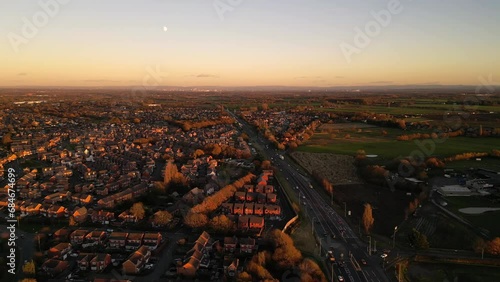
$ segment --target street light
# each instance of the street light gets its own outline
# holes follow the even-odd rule
[[[371,241],[371,237],[369,234],[368,238],[369,236],[369,254],[371,257],[372,252]]]
[[[313,216],[311,225],[312,227],[312,233],[314,237],[314,224],[316,217],[314,217]]]
[[[395,235],[398,229],[398,226],[395,226],[393,236],[393,249],[395,246]]]

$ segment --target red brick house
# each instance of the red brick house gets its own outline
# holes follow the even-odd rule
[[[241,238],[239,241],[240,248],[240,252],[243,253],[253,253],[256,247],[256,244],[255,239],[251,238]]]
[[[68,268],[69,267],[69,263],[65,261],[61,260],[53,259],[47,259],[42,265],[42,270],[46,273],[53,277],[58,275]]]
[[[133,234],[132,232],[128,234],[127,241],[125,247],[125,249],[129,250],[133,250],[139,248],[142,244],[144,233],[138,233],[134,232]]]
[[[71,251],[72,250],[71,245],[70,243],[60,243],[55,246],[49,249],[49,257],[50,257],[54,259],[61,259],[65,260],[67,256]]]
[[[112,232],[109,237],[108,244],[110,248],[117,248],[115,249],[124,248],[126,245],[127,241],[128,233],[124,232]]]
[[[281,213],[281,209],[279,205],[265,205],[264,210],[265,215],[280,215]]]
[[[238,241],[238,238],[236,237],[225,237],[224,240],[224,251],[227,252],[233,253],[236,249]]]
[[[264,219],[263,217],[255,216],[250,216],[249,221],[249,228],[260,229],[264,227]]]
[[[235,203],[234,206],[233,214],[243,215],[244,213],[244,204],[242,203]]]
[[[149,248],[145,246],[141,246],[140,248],[129,256],[129,257],[122,265],[123,272],[126,274],[136,274],[140,272],[143,268],[146,263],[148,262],[151,255]]]
[[[257,204],[257,202],[254,206],[254,215],[263,215],[264,213],[264,204]]]
[[[89,230],[83,229],[77,229],[70,234],[70,241],[72,245],[79,245],[83,243],[85,239],[85,237],[89,232]]]
[[[148,247],[151,250],[155,250],[160,244],[162,239],[162,235],[159,232],[157,233],[146,232],[144,235],[143,240],[143,245]]]
[[[249,222],[250,216],[246,215],[240,215],[238,219],[238,228],[241,229],[245,229],[249,228]]]
[[[254,213],[254,203],[248,203],[248,202],[244,204],[244,214],[247,215],[253,215]]]
[[[111,262],[111,256],[108,254],[104,253],[100,253],[96,255],[90,260],[90,270],[94,272],[102,272]]]

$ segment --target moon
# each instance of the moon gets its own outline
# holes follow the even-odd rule
[[[165,26],[164,25],[163,29],[165,32],[169,29]]]

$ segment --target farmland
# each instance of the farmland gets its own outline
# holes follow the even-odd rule
[[[321,153],[333,153],[351,155],[355,155],[357,150],[363,150],[368,154],[378,155],[381,159],[390,159],[403,156],[407,156],[416,150],[421,150],[418,145],[421,140],[405,141],[397,141],[396,137],[403,134],[416,133],[417,131],[408,132],[394,128],[385,128],[373,126],[361,123],[353,123],[351,124],[328,124],[320,126],[312,138],[299,147],[299,151]],[[431,155],[443,157],[468,152],[490,152],[494,149],[500,149],[500,142],[494,138],[485,138],[458,137],[454,138],[450,138],[440,143],[436,142],[435,150]]]

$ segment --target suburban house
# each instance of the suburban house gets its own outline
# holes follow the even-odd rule
[[[49,257],[54,258],[54,259],[59,258],[65,260],[67,256],[71,251],[71,244],[69,243],[60,243],[55,246],[49,249]]]
[[[117,249],[125,247],[125,246],[127,242],[128,233],[124,232],[112,232],[109,237],[108,242],[110,248],[115,248]]]
[[[264,226],[264,219],[263,217],[255,216],[250,216],[249,221],[249,228],[260,229],[262,229]]]
[[[233,253],[236,249],[237,244],[238,242],[238,238],[236,237],[225,237],[224,240],[224,250],[225,252],[229,252]]]
[[[44,272],[54,277],[55,276],[59,275],[61,273],[69,267],[69,263],[66,261],[55,259],[48,259],[43,263],[41,267]]]
[[[265,215],[280,215],[281,213],[281,209],[279,205],[265,205],[264,210]]]
[[[85,237],[89,232],[89,230],[83,229],[77,229],[70,234],[70,241],[72,245],[79,245],[83,243],[85,239]]]
[[[85,271],[89,270],[90,262],[90,261],[94,256],[94,254],[86,253],[80,253],[76,260],[78,268],[83,271]]]
[[[103,245],[106,238],[106,232],[97,230],[96,230],[87,234],[85,238],[86,238],[86,242],[91,244],[94,245]]]
[[[160,244],[162,239],[162,235],[158,232],[159,233],[152,233],[148,232],[144,234],[143,241],[143,245],[148,247],[151,250],[155,250]]]
[[[128,235],[125,247],[128,250],[133,250],[139,248],[139,246],[141,246],[144,235],[144,233],[132,233],[132,232],[128,234]]]
[[[111,262],[111,255],[109,254],[104,253],[100,253],[96,255],[90,260],[90,270],[94,272],[102,272]]]
[[[196,241],[191,250],[187,252],[185,257],[181,264],[177,268],[177,274],[182,276],[191,278],[195,276],[197,271],[200,266],[202,261],[204,258],[211,239],[210,235],[206,232],[203,232]]]
[[[247,215],[253,215],[254,213],[254,203],[248,202],[247,201],[244,205],[244,214]]]
[[[240,238],[239,242],[240,248],[240,252],[243,253],[253,253],[256,247],[256,242],[254,238],[249,238],[249,237],[247,238]]]
[[[249,220],[251,216],[247,215],[240,215],[238,219],[238,228],[241,229],[245,229],[249,228]]]
[[[149,248],[145,246],[141,246],[140,248],[129,256],[129,257],[122,265],[123,272],[126,274],[136,274],[140,272],[144,267],[144,265],[148,262],[151,255]]]

